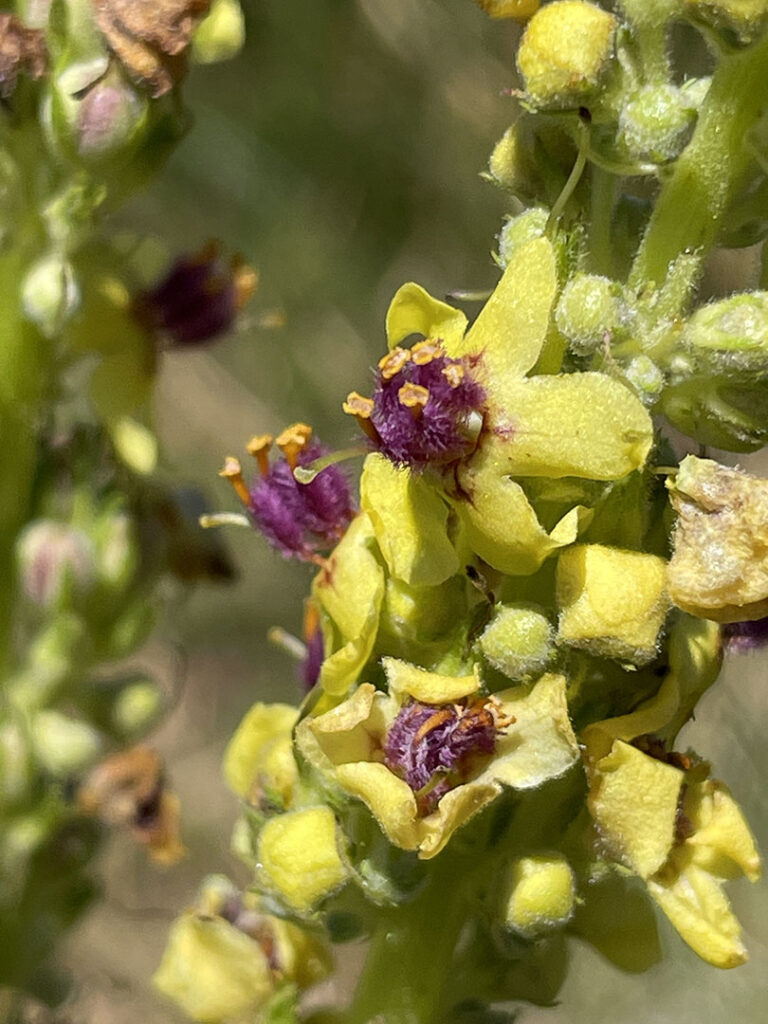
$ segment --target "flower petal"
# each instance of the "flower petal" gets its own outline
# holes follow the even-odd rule
[[[495,410],[490,426],[494,435],[492,443],[497,446],[497,459],[500,471],[513,476],[578,477],[597,480],[619,479],[643,466],[653,441],[653,428],[649,414],[640,401],[621,383],[601,373],[586,372],[553,376],[540,376],[518,381],[500,379],[488,385],[489,403]]]
[[[647,881],[649,891],[686,943],[705,961],[720,968],[732,968],[745,962],[748,957],[740,938],[740,926],[718,881],[705,870],[691,863],[682,870]]]
[[[440,339],[450,355],[451,349],[460,342],[466,329],[467,319],[463,312],[429,295],[427,291],[418,284],[411,282],[400,287],[391,301],[386,317],[386,331],[390,350],[412,334],[420,334],[427,338]]]
[[[664,865],[673,847],[679,796],[684,777],[681,770],[649,756],[631,745],[617,740],[608,755],[598,761],[593,774],[588,804],[592,815],[612,854],[642,878],[646,880]]]
[[[459,571],[459,561],[457,553],[447,534],[448,508],[435,490],[422,478],[414,475],[406,468],[398,468],[382,455],[372,454],[366,460],[361,480],[361,506],[370,518],[383,557],[392,576],[414,585],[438,585]]]
[[[308,912],[321,900],[341,886],[347,878],[347,869],[339,853],[336,820],[330,807],[316,806],[279,815],[268,820],[261,829],[257,843],[258,879],[268,890],[276,892],[291,907],[301,912]]]
[[[574,541],[591,516],[590,511],[580,506],[573,508],[558,522],[550,534],[542,527],[522,488],[507,476],[499,465],[500,445],[485,443],[468,465],[460,471],[459,482],[468,499],[456,501],[455,507],[465,525],[467,543],[473,551],[497,570],[512,575],[528,575],[534,573],[552,552]]]
[[[188,1016],[205,1024],[214,1024],[251,1015],[268,997],[273,989],[270,969],[266,957],[257,942],[220,917],[204,918],[189,912],[173,923],[161,963],[152,980],[156,988],[179,1005]]]
[[[426,671],[407,662],[393,658],[385,657],[382,662],[388,681],[389,692],[400,704],[409,697],[422,703],[439,705],[454,703],[477,692],[482,684],[476,670],[474,675],[458,677],[443,675]]]
[[[536,363],[546,338],[550,315],[556,292],[557,282],[554,250],[548,239],[541,237],[524,244],[514,252],[500,281],[459,347],[447,349],[450,356],[482,354],[481,382],[491,391],[499,379],[522,378]]]

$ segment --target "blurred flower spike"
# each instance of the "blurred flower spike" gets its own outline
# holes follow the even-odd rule
[[[232,330],[238,315],[252,297],[258,285],[258,274],[237,255],[227,263],[221,256],[218,244],[210,241],[198,253],[178,259],[166,275],[154,288],[139,294],[135,301],[137,317],[170,348],[182,348],[206,343]]]
[[[295,469],[311,466],[328,453],[328,449],[312,438],[312,428],[299,422],[285,429],[276,439],[269,435],[254,436],[247,446],[248,452],[258,461],[259,475],[250,488],[245,482],[240,461],[229,456],[219,474],[228,479],[256,525],[272,546],[284,556],[324,565],[324,560],[318,552],[330,549],[340,540],[356,512],[351,496],[349,484],[344,474],[337,466],[331,465],[315,473],[309,483],[299,483],[294,474]],[[280,451],[280,457],[270,463],[269,453],[273,443]]]

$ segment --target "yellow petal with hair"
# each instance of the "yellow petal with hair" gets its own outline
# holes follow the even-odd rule
[[[684,773],[679,769],[651,757],[627,743],[615,741],[609,754],[598,761],[592,779],[588,802],[591,813],[605,842],[614,857],[645,879],[656,873],[665,864],[673,847],[678,804]]]
[[[400,287],[391,301],[386,317],[386,330],[389,348],[394,348],[411,335],[418,334],[427,338],[440,339],[448,350],[459,343],[465,332],[467,324],[467,319],[463,312],[440,300],[433,298],[421,285],[411,282]]]

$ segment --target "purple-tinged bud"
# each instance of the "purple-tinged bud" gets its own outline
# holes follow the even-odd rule
[[[138,295],[135,301],[135,311],[138,318],[147,328],[164,340],[170,349],[205,343],[232,329],[236,318],[255,292],[257,284],[257,274],[237,256],[227,264],[220,256],[218,245],[209,242],[198,254],[181,258],[175,262],[168,273],[154,288]]]
[[[22,587],[27,596],[38,606],[49,609],[71,588],[81,593],[93,583],[96,573],[95,555],[92,542],[84,533],[66,524],[50,520],[40,520],[29,524],[18,541],[17,552]]]
[[[478,757],[494,754],[497,733],[515,720],[500,717],[495,703],[490,698],[465,706],[455,704],[438,706],[412,701],[401,708],[388,733],[385,750],[387,766],[407,783],[415,793],[421,815],[431,813],[445,793],[465,781]]]
[[[722,629],[722,638],[726,651],[739,654],[759,649],[768,645],[768,617],[748,621],[740,621],[723,624]]]
[[[324,644],[324,639],[320,623],[318,605],[309,598],[305,603],[303,631],[306,654],[301,666],[301,680],[306,692],[312,689],[318,680],[325,655]]]
[[[345,475],[336,465],[328,466],[317,473],[308,484],[296,481],[294,470],[298,467],[306,467],[327,453],[327,449],[312,438],[312,429],[300,423],[287,428],[276,440],[269,435],[255,436],[248,445],[248,451],[258,460],[260,475],[250,488],[245,484],[239,460],[229,457],[220,475],[229,479],[258,529],[263,533],[270,544],[284,556],[319,563],[324,561],[317,552],[333,548],[343,534],[356,512]],[[274,439],[282,456],[270,464],[268,455]]]
[[[485,392],[472,376],[473,362],[470,358],[453,359],[446,354],[439,340],[426,339],[409,349],[397,347],[379,361],[372,400],[351,392],[343,406],[345,412],[354,415],[371,440],[373,448],[396,464],[419,472],[429,466],[445,467],[469,455],[474,451],[482,424],[482,414]]]
[[[117,75],[112,75],[96,83],[84,96],[77,109],[75,127],[75,137],[78,154],[85,159],[95,161],[108,159],[122,153],[136,138],[146,118],[147,102],[131,85]]]

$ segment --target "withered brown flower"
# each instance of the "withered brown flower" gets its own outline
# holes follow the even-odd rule
[[[43,32],[38,29],[27,28],[18,17],[3,12],[0,16],[0,98],[8,99],[15,90],[19,74],[24,73],[36,79],[43,75],[47,66],[47,54]]]
[[[184,75],[186,64],[186,52],[198,23],[210,8],[211,0],[93,0],[95,20],[109,47],[131,77],[137,84],[148,89],[154,99],[168,92]]]

